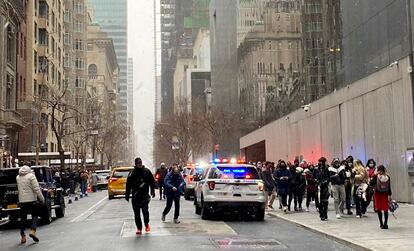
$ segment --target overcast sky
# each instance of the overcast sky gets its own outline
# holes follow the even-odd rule
[[[152,152],[153,148],[152,131],[154,120],[154,104],[155,92],[154,69],[154,55],[153,2],[152,0],[129,0],[128,13],[128,24],[129,56],[133,58],[134,62],[134,110],[135,130],[138,136],[138,153],[142,158],[145,165],[152,168]]]

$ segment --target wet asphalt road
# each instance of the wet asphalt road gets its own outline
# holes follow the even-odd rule
[[[352,250],[352,249],[322,236],[281,220],[267,216],[264,222],[257,222],[237,216],[226,215],[212,221],[203,221],[194,212],[193,203],[182,199],[181,224],[177,225],[172,223],[172,211],[167,217],[167,222],[161,223],[161,213],[166,201],[160,201],[156,198],[152,200],[150,208],[152,232],[135,237],[135,228],[131,206],[122,197],[109,201],[106,195],[106,191],[100,191],[69,205],[64,218],[56,220],[49,225],[39,227],[38,232],[40,239],[39,244],[34,244],[30,238],[24,246],[19,244],[20,240],[19,231],[16,226],[6,225],[0,227],[0,251],[6,251],[11,250],[58,251],[74,250],[78,251],[113,250],[143,250],[147,251],[170,250],[174,251],[195,250],[304,250]]]

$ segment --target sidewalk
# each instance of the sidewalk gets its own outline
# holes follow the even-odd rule
[[[390,250],[397,251],[413,250],[414,242],[414,205],[406,204],[401,204],[395,215],[397,218],[396,220],[390,213],[388,226],[391,228],[387,230],[380,229],[377,214],[373,212],[372,204],[368,209],[367,216],[360,219],[355,217],[355,209],[353,209],[354,216],[345,216],[340,219],[336,219],[334,209],[333,200],[329,203],[328,221],[321,221],[318,213],[315,209],[314,203],[310,205],[310,212],[289,212],[286,215],[283,211],[276,209],[279,205],[277,200],[274,204],[275,210],[268,210],[268,215],[272,216],[294,223],[312,231],[322,234],[339,242],[347,244],[357,250],[370,250],[381,251]]]

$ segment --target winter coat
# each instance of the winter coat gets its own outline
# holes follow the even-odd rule
[[[19,173],[16,178],[18,189],[19,204],[20,203],[31,202],[35,202],[38,200],[43,203],[45,200],[40,188],[40,187],[35,175],[29,166],[23,166],[19,169]]]
[[[165,176],[164,184],[167,198],[176,198],[181,196],[184,192],[185,182],[181,174],[174,174],[173,172],[169,172],[171,173],[168,173],[166,177]],[[173,191],[173,187],[177,188],[177,191]]]
[[[167,168],[165,167],[161,167],[156,171],[156,175],[159,175],[159,179],[158,182],[159,184],[163,184],[166,176],[168,172]]]
[[[320,168],[319,173],[317,179],[320,186],[321,187],[328,187],[330,181],[330,177],[329,170],[327,166]]]
[[[301,167],[297,167],[299,168],[296,168],[296,173],[294,178],[295,180],[296,187],[296,191],[295,192],[299,194],[303,194],[305,192],[306,184],[305,175],[304,177],[303,169]]]
[[[346,175],[345,170],[345,166],[340,166],[339,168],[331,167],[329,167],[329,169],[330,181],[332,185],[344,185],[345,183]]]
[[[311,169],[306,169],[308,170],[305,170],[306,190],[310,193],[319,191],[318,190],[318,185],[317,181],[315,177],[316,176],[318,175],[316,169],[310,170]]]
[[[126,199],[128,200],[131,193],[132,193],[133,198],[143,201],[149,200],[149,193],[150,191],[152,196],[155,196],[155,180],[150,170],[144,167],[140,168],[135,167],[133,171],[129,175],[127,179],[126,186]]]
[[[358,168],[358,167],[353,169],[354,175],[354,185],[357,186],[361,185],[363,183],[367,184],[368,182],[368,173],[366,169],[364,168]]]
[[[292,176],[290,170],[286,168],[284,168],[276,171],[276,173],[275,178],[277,182],[278,194],[288,194],[290,191],[290,182],[292,178]],[[282,179],[282,177],[287,177],[287,179]]]
[[[275,187],[275,182],[273,178],[272,174],[270,170],[264,170],[262,174],[263,181],[265,186],[265,190],[268,191],[272,191]]]

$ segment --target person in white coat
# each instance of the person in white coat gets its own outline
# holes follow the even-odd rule
[[[18,176],[16,177],[18,189],[19,205],[21,212],[21,242],[23,245],[26,241],[25,228],[25,223],[27,219],[27,215],[31,214],[32,218],[32,222],[30,231],[29,235],[35,242],[39,242],[39,239],[36,234],[36,230],[37,226],[39,205],[37,203],[38,201],[44,205],[45,200],[35,175],[29,166],[22,166],[19,170]]]

